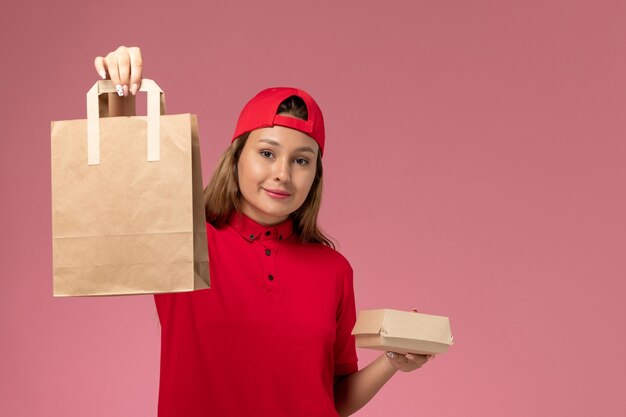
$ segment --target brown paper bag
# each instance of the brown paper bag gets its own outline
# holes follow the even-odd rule
[[[165,115],[164,92],[151,80],[143,79],[141,89],[148,93],[147,116],[117,117],[101,117],[109,111],[98,96],[115,91],[111,81],[98,81],[87,94],[87,120],[53,121],[51,125],[53,296],[116,295],[191,291],[209,287],[208,256],[200,154],[196,116],[189,114]]]

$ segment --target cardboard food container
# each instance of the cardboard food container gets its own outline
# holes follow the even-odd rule
[[[431,354],[440,354],[446,351],[453,341],[448,317],[438,316],[412,312],[387,309],[377,309],[360,311],[352,333],[355,336],[357,347],[402,353]]]

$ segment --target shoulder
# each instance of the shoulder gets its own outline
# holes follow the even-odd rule
[[[215,225],[206,221],[206,229],[207,241],[217,243],[217,241],[223,240],[225,238],[232,235],[230,228],[225,224],[219,225]]]
[[[302,254],[302,257],[314,262],[319,268],[320,266],[331,269],[338,273],[352,274],[352,268],[350,263],[345,256],[335,249],[320,243],[295,243]]]
[[[206,224],[206,228],[207,234],[212,234],[224,229],[224,226],[218,227],[217,227],[211,223],[210,224],[207,220]]]

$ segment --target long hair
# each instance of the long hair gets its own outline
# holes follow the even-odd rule
[[[204,191],[206,221],[217,227],[224,225],[232,211],[241,212],[241,200],[242,196],[238,184],[238,176],[237,167],[241,153],[251,132],[247,132],[235,139],[222,155],[218,163],[217,167]],[[302,243],[320,243],[334,249],[336,245],[318,228],[317,219],[321,203],[323,179],[322,178],[323,170],[321,158],[321,153],[318,152],[316,164],[316,173],[308,195],[302,205],[289,216],[293,222],[294,230]],[[291,96],[284,100],[278,108],[277,113],[287,113],[294,117],[307,120],[308,116],[306,105],[302,99],[296,96]]]

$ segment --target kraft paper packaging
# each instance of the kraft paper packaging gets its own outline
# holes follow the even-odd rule
[[[87,120],[52,121],[51,130],[53,296],[119,295],[191,291],[210,287],[200,152],[196,116],[191,114],[165,115],[164,94],[153,80],[143,79],[140,90],[148,93],[147,116],[104,117],[109,110],[99,95],[116,91],[110,80],[98,81],[87,94]]]
[[[389,309],[361,310],[352,332],[355,337],[357,347],[370,349],[390,351],[401,353],[434,354],[445,353],[453,341],[448,317]]]

